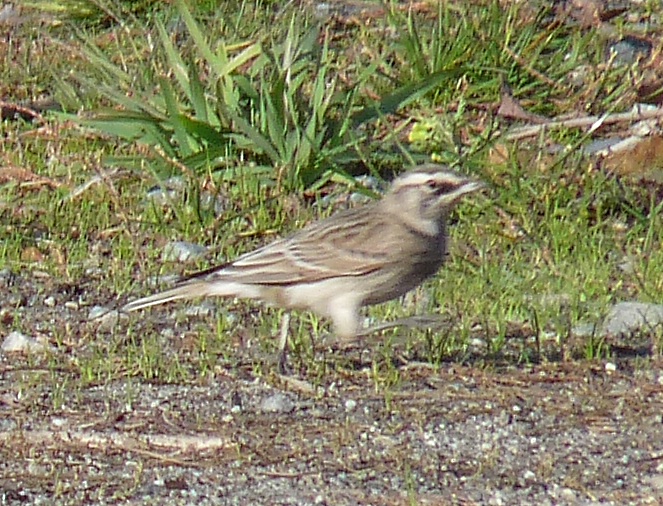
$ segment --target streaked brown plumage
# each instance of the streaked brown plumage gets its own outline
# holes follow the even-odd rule
[[[482,187],[481,183],[464,177],[440,165],[428,164],[414,168],[398,177],[382,199],[361,207],[337,213],[329,218],[315,222],[290,236],[243,255],[232,262],[206,270],[188,277],[172,289],[131,302],[123,307],[123,311],[132,311],[178,299],[213,296],[229,296],[256,299],[287,308],[309,309],[332,320],[338,336],[346,339],[355,337],[360,329],[359,309],[363,306],[384,302],[404,294],[437,272],[445,258],[447,237],[446,224],[449,210],[459,198]]]

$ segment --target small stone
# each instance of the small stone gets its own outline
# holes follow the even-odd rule
[[[659,325],[663,325],[663,305],[635,302],[621,302],[613,306],[603,323],[600,334],[613,336],[628,335],[641,329],[649,330]]]
[[[631,65],[635,63],[640,59],[644,59],[648,58],[652,50],[652,44],[647,40],[632,36],[626,36],[620,40],[609,45],[608,48],[608,57],[616,65]]]
[[[174,241],[165,245],[161,257],[163,261],[174,261],[183,263],[203,258],[207,251],[207,248],[201,245],[183,241]]]
[[[110,312],[111,310],[106,307],[96,305],[92,307],[88,313],[87,319],[89,320],[93,320],[99,318],[104,315]]]
[[[43,351],[46,347],[44,344],[29,336],[17,331],[12,331],[5,339],[1,347],[3,351],[8,353],[15,352],[34,352]]]
[[[616,371],[617,370],[617,366],[616,364],[611,362],[607,362],[605,365],[605,371],[608,373],[612,373]]]
[[[126,313],[122,313],[117,310],[113,310],[100,306],[95,306],[88,312],[88,321],[97,325],[97,330],[104,331],[110,331],[117,325],[120,320],[126,320],[130,317]]]
[[[49,307],[55,307],[56,303],[56,301],[54,297],[53,296],[49,296],[44,299],[44,304]]]
[[[610,148],[620,142],[623,139],[620,137],[612,137],[610,138],[604,138],[596,139],[592,141],[586,146],[582,147],[582,152],[587,155],[602,154],[606,155],[610,152]]]
[[[283,394],[277,393],[263,400],[260,406],[260,409],[265,412],[276,413],[289,413],[293,411],[295,407],[293,402],[289,398]]]
[[[56,417],[51,420],[52,425],[55,427],[60,428],[64,427],[68,425],[68,421],[67,418],[60,417]]]
[[[523,476],[524,480],[528,481],[532,481],[536,479],[536,475],[533,471],[529,470],[526,470],[523,474]]]
[[[356,407],[357,405],[356,401],[352,399],[349,399],[345,401],[345,410],[349,412],[349,411],[353,411]]]

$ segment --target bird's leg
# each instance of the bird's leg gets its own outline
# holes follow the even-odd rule
[[[285,312],[282,317],[281,323],[279,343],[278,366],[278,370],[280,374],[287,375],[288,373],[286,361],[287,361],[288,345],[288,335],[290,331],[290,312]]]

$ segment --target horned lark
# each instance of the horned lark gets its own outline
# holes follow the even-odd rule
[[[437,272],[444,260],[447,246],[447,220],[450,209],[461,197],[482,187],[482,183],[462,176],[441,165],[428,164],[416,167],[397,178],[382,199],[361,207],[340,212],[326,219],[315,222],[292,235],[245,254],[233,261],[189,276],[173,288],[129,303],[123,307],[122,311],[132,311],[179,299],[213,296],[238,297],[255,299],[286,308],[308,309],[332,320],[335,332],[340,339],[352,339],[360,332],[360,307],[384,302],[404,294]],[[282,335],[281,347],[286,348],[286,337]]]

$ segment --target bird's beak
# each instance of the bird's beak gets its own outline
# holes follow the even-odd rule
[[[464,194],[474,192],[479,190],[487,186],[483,182],[476,180],[467,180],[467,182],[459,187],[459,190]]]
[[[478,191],[482,189],[486,186],[483,182],[471,179],[467,179],[466,181],[460,184],[457,188],[443,196],[440,201],[446,204],[450,204],[454,203],[460,199],[464,195]]]

